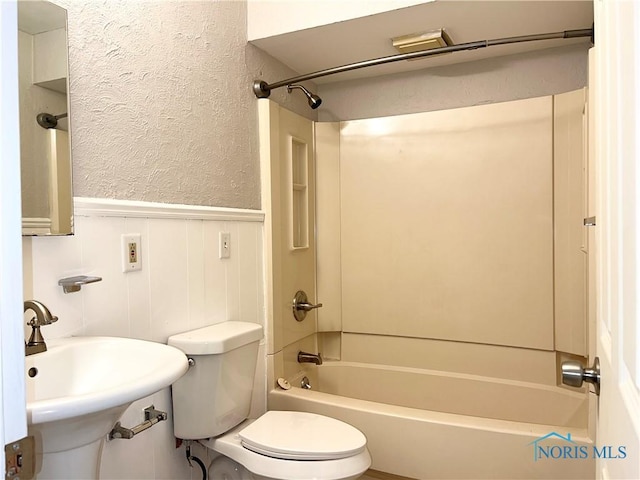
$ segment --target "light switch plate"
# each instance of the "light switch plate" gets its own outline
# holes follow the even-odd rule
[[[226,232],[220,232],[219,237],[219,259],[226,259],[230,258],[231,254],[231,242],[230,233]]]

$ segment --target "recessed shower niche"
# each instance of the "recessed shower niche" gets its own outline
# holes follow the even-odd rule
[[[290,160],[291,176],[291,204],[292,208],[291,217],[291,248],[295,250],[309,247],[308,229],[309,214],[308,216],[309,205],[308,198],[309,194],[308,190],[308,160],[309,150],[308,145],[303,141],[290,136],[291,146],[291,156]]]

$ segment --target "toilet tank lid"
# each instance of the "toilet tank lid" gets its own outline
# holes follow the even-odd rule
[[[181,350],[186,354],[191,355],[198,355],[217,354],[224,353],[253,342],[258,341],[262,338],[262,329],[261,325],[252,323],[235,321],[230,321],[221,323],[171,336],[168,340],[168,345],[173,346]]]

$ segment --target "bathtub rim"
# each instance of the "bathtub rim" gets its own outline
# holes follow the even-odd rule
[[[395,417],[399,417],[426,423],[431,423],[499,433],[516,435],[524,437],[537,438],[559,429],[570,434],[575,441],[593,444],[593,440],[589,437],[587,428],[565,427],[560,427],[556,425],[538,424],[472,416],[427,410],[422,410],[410,407],[398,406],[358,399],[312,390],[307,390],[297,387],[293,387],[288,390],[273,388],[267,392],[267,400],[268,410],[271,410],[271,398],[293,396],[299,399],[326,406],[333,406],[337,405],[351,411],[362,411]]]

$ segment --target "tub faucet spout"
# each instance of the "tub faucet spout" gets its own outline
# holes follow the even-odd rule
[[[322,365],[323,361],[320,353],[316,354],[306,353],[308,352],[299,351],[297,359],[299,363],[313,363],[316,365]]]

